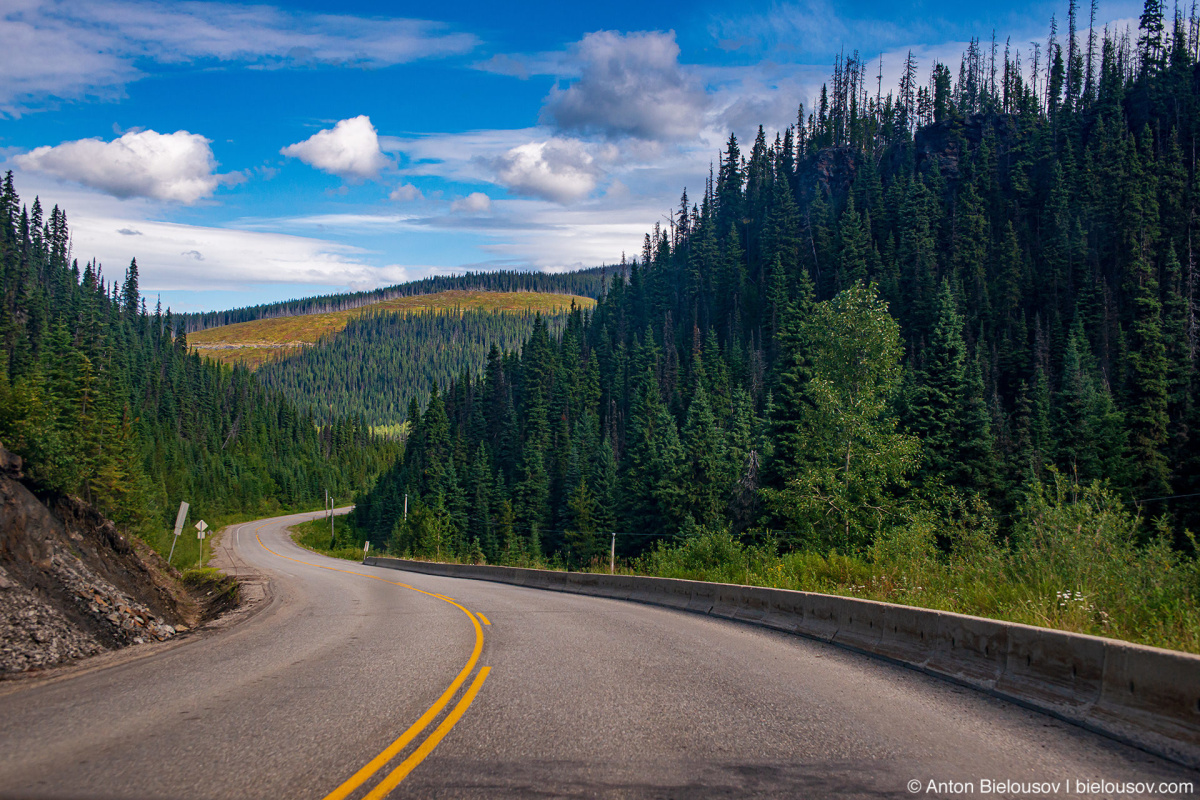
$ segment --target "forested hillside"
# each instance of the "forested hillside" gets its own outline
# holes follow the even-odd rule
[[[460,276],[436,276],[376,290],[320,296],[228,310],[179,315],[178,322],[189,333],[214,327],[260,319],[344,311],[398,298],[452,291],[528,292],[570,294],[594,298],[599,296],[606,276],[612,269],[604,266],[562,273],[507,271],[477,273],[468,272]]]
[[[407,420],[409,401],[415,399],[422,408],[428,403],[432,389],[479,372],[491,350],[518,351],[533,329],[536,314],[476,310],[457,313],[430,311],[413,314],[390,313],[368,314],[351,320],[342,331],[289,358],[264,365],[257,373],[263,385],[280,391],[294,403],[316,415],[362,418],[370,426],[396,426]],[[566,317],[565,313],[545,317],[552,332],[562,331]]]
[[[188,335],[189,347],[202,355],[230,365],[240,363],[252,368],[293,355],[304,347],[338,335],[351,320],[366,314],[461,313],[475,311],[526,314],[562,315],[574,306],[591,307],[595,301],[590,297],[550,292],[510,292],[448,290],[430,294],[410,295],[338,311],[265,318],[205,329]],[[483,364],[479,361],[474,370]]]
[[[478,554],[492,561],[546,553],[581,564],[608,545],[604,531],[622,531],[618,552],[641,553],[661,538],[721,528],[790,550],[852,553],[925,537],[946,553],[968,534],[996,542],[1037,532],[1035,499],[1083,497],[1082,486],[1103,479],[1124,504],[1160,521],[1136,535],[1191,550],[1183,527],[1198,524],[1192,493],[1200,492],[1200,422],[1196,405],[1196,144],[1200,127],[1197,19],[1165,18],[1157,0],[1149,0],[1138,32],[1083,33],[1072,2],[1065,37],[1054,26],[1046,46],[1022,55],[1006,43],[972,43],[956,70],[938,63],[923,84],[910,59],[899,90],[881,96],[857,55],[839,60],[818,104],[784,132],[759,135],[746,149],[733,136],[700,193],[684,194],[671,224],[648,233],[640,257],[625,266],[593,313],[573,313],[560,339],[538,323],[519,356],[492,355],[482,376],[462,376],[417,415],[404,459],[359,499],[353,520],[357,534],[400,552]],[[1070,546],[1082,552],[1101,545],[1085,538]]]
[[[362,421],[342,418],[317,422],[274,391],[262,388],[249,371],[207,363],[188,353],[186,337],[169,311],[149,310],[139,291],[137,263],[132,261],[121,282],[107,280],[98,265],[70,260],[66,213],[55,207],[46,215],[38,200],[22,206],[9,172],[0,191],[0,443],[25,459],[25,474],[43,491],[78,494],[126,529],[153,537],[169,527],[181,499],[192,504],[192,519],[321,503],[326,488],[343,497],[367,484],[398,454],[399,445],[371,436]]]

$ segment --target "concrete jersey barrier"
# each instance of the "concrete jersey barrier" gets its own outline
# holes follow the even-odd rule
[[[434,575],[485,580],[548,590],[636,601],[751,623],[819,640],[888,660],[992,694],[1127,743],[1195,769],[1200,767],[1200,656],[1098,637],[952,613],[818,593],[651,577],[551,571],[506,567],[445,564],[368,556],[363,564]]]

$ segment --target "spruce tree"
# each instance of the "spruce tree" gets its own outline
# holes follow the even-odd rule
[[[1126,356],[1130,438],[1130,453],[1136,473],[1135,488],[1146,497],[1170,494],[1170,470],[1164,451],[1168,436],[1169,367],[1162,335],[1162,310],[1155,271],[1140,248],[1131,267],[1131,292],[1133,296],[1133,319],[1129,327],[1128,352]]]
[[[966,469],[959,452],[965,431],[962,417],[965,410],[966,388],[966,352],[961,332],[963,321],[956,309],[956,303],[947,282],[943,282],[937,301],[936,317],[912,399],[909,404],[909,428],[921,438],[925,461],[922,473],[927,477],[938,476],[955,483],[964,483]]]

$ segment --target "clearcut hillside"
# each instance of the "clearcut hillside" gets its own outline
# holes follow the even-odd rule
[[[596,300],[586,296],[533,291],[503,292],[476,290],[448,290],[429,294],[399,297],[338,311],[263,318],[205,329],[188,334],[189,347],[204,356],[226,364],[242,364],[254,370],[265,363],[296,355],[302,348],[315,344],[321,339],[341,333],[350,321],[365,314],[462,313],[475,311],[554,316],[569,311],[572,305],[582,308],[592,308]]]

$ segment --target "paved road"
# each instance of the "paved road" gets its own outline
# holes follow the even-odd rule
[[[284,529],[309,514],[245,524],[225,534],[226,557],[244,574],[269,575],[272,595],[260,612],[233,626],[67,679],[0,691],[0,796],[10,798],[305,798],[382,796],[393,784],[392,797],[881,797],[980,796],[984,780],[1066,782],[1062,797],[1090,796],[1075,781],[1184,781],[1200,789],[1200,775],[1065,724],[929,677],[814,642],[727,621],[631,603],[367,567],[317,556],[290,543]],[[926,793],[930,780],[970,782],[971,792]],[[922,781],[921,792],[909,794],[910,780]]]

